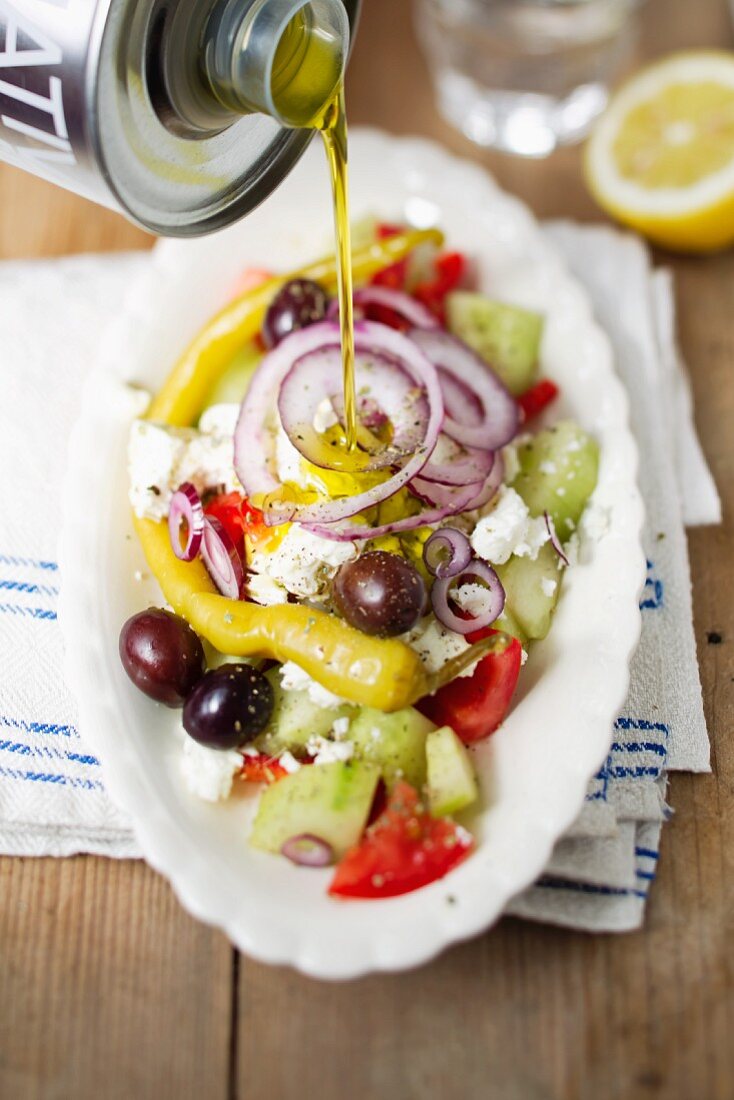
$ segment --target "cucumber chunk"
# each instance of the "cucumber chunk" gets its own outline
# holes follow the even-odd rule
[[[296,773],[284,777],[263,790],[250,839],[252,846],[272,852],[280,852],[284,843],[291,838],[303,834],[312,834],[327,842],[332,848],[337,859],[359,841],[367,821],[380,775],[379,769],[373,765],[361,762],[336,762],[331,764],[304,766]]]
[[[559,538],[564,541],[572,534],[597,483],[599,458],[599,450],[596,441],[572,421],[563,421],[550,428],[542,431],[518,448],[517,454],[520,470],[511,485],[525,502],[532,515],[537,516],[547,510],[554,522]]]
[[[476,801],[479,793],[475,773],[469,753],[452,728],[445,726],[428,734],[426,745],[428,785],[428,799],[431,816],[440,817],[457,813]]]
[[[266,675],[274,692],[274,707],[268,727],[257,739],[255,743],[258,750],[274,757],[283,751],[302,748],[312,736],[326,736],[331,730],[335,719],[353,714],[354,708],[346,706],[335,708],[324,708],[312,702],[305,691],[284,690],[280,682],[279,668],[273,668]]]
[[[207,399],[207,406],[219,404],[238,403],[242,401],[248,388],[253,374],[263,356],[263,352],[253,343],[248,343],[234,356],[231,363],[214,385]]]
[[[562,572],[558,568],[558,556],[549,542],[540,549],[536,561],[526,557],[511,557],[505,564],[494,566],[505,590],[506,599],[505,612],[519,627],[526,640],[540,640],[548,634],[560,591]],[[509,633],[515,632],[508,628]]]
[[[426,737],[435,728],[433,723],[412,707],[388,714],[372,708],[360,708],[350,727],[348,737],[354,743],[355,756],[379,766],[386,783],[390,786],[402,778],[419,790],[426,781]]]
[[[514,395],[521,394],[533,384],[537,376],[539,351],[544,322],[542,315],[514,306],[492,300],[481,294],[464,291],[454,291],[447,296],[446,304],[449,329],[484,358]]]

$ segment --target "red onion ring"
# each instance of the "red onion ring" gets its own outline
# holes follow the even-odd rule
[[[481,481],[488,477],[494,464],[494,452],[477,448],[462,447],[443,433],[439,438],[429,461],[423,468],[420,475],[422,479],[448,485],[464,485]],[[444,457],[436,452],[449,450],[449,455]]]
[[[369,286],[358,289],[353,296],[354,305],[359,309],[372,305],[388,308],[399,315],[416,328],[425,329],[435,329],[440,327],[437,319],[424,305],[408,294],[391,288],[375,286]],[[332,300],[326,315],[330,319],[338,318],[339,314],[338,300]]]
[[[358,396],[359,423],[363,425],[365,408],[371,422],[375,423],[376,409],[380,409],[393,426],[393,437],[390,444],[373,453],[357,450],[351,453],[330,446],[313,426],[318,409],[326,397],[334,401],[342,387],[342,356],[340,346],[332,345],[312,352],[296,360],[281,385],[277,400],[281,423],[291,442],[304,458],[321,468],[359,473],[383,469],[400,464],[422,444],[430,412],[423,387],[417,387],[415,378],[394,359],[360,349],[355,353],[355,389]]]
[[[204,525],[204,513],[200,497],[194,486],[189,481],[180,485],[171,498],[168,519],[168,527],[172,548],[177,558],[185,562],[193,562],[200,550]],[[187,524],[187,539],[185,547],[181,547],[181,526],[183,520]]]
[[[363,321],[355,325],[355,345],[357,350],[370,352],[396,361],[425,392],[429,413],[423,440],[405,465],[384,482],[354,496],[305,505],[275,499],[262,505],[266,524],[272,526],[291,521],[309,524],[334,523],[363,511],[390,497],[420,472],[435,447],[444,414],[442,395],[435,369],[420,349],[404,335],[379,323]],[[255,374],[243,403],[235,433],[235,470],[248,496],[273,493],[280,487],[268,468],[268,435],[266,425],[279,387],[297,359],[330,344],[339,346],[339,328],[330,322],[322,322],[291,334],[264,358]]]
[[[312,834],[300,834],[285,841],[281,848],[281,854],[297,865],[308,867],[325,867],[334,863],[334,852],[332,846],[326,841]]]
[[[565,551],[562,544],[557,534],[554,522],[547,510],[543,513],[551,544],[561,561],[568,567],[570,563]]]
[[[359,526],[351,523],[338,524],[307,524],[307,529],[324,538],[336,541],[361,541],[380,537],[384,535],[404,532],[438,523],[449,516],[468,510],[485,490],[484,486],[480,484],[456,487],[450,487],[428,482],[422,483],[419,477],[410,482],[410,491],[431,505],[435,502],[426,495],[422,496],[423,489],[431,493],[432,497],[440,502],[416,515],[408,516],[376,527],[368,525]]]
[[[452,576],[435,580],[431,592],[431,602],[434,613],[443,626],[457,633],[464,635],[491,625],[503,612],[505,601],[505,592],[497,574],[486,562],[476,559],[462,572]],[[487,609],[475,618],[461,618],[452,610],[449,602],[451,587],[473,577],[486,583],[489,603]]]
[[[231,599],[237,599],[241,597],[245,572],[240,555],[226,530],[215,516],[205,516],[200,552],[201,557],[216,586],[221,594]]]
[[[470,423],[475,418],[476,402],[467,405],[465,416],[457,418],[459,386],[450,384],[448,402],[454,415],[446,415],[443,426],[444,432],[463,445],[495,450],[505,445],[515,436],[520,420],[519,408],[515,400],[488,364],[463,342],[441,330],[413,329],[410,336],[432,362],[439,374],[439,380],[447,375],[452,377],[452,382],[471,389],[482,410],[481,423]]]
[[[434,576],[440,579],[450,578],[462,573],[472,560],[472,549],[468,537],[462,532],[452,527],[444,527],[434,532],[426,542],[423,548],[423,559],[427,569]]]

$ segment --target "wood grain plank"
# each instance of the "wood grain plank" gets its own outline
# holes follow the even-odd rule
[[[166,883],[141,862],[78,857],[71,859],[1,859],[0,869],[0,1095],[10,1100],[131,1100],[224,1100],[228,1095],[233,951],[224,937],[186,915]]]

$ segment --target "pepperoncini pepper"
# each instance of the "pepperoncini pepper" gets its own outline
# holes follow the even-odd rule
[[[409,705],[453,678],[498,644],[499,635],[485,640],[446,664],[438,676],[429,676],[413,648],[395,639],[378,639],[364,634],[335,616],[300,605],[261,606],[220,596],[201,560],[186,563],[178,559],[172,550],[167,524],[135,517],[135,526],[149,566],[170,605],[202,636],[221,651],[236,656],[265,656],[282,662],[292,660],[329,690],[353,702],[392,712]],[[291,276],[273,279],[229,304],[202,329],[183,354],[147,411],[146,418],[180,427],[195,422],[211,390],[239,348],[259,332],[266,308],[278,287],[298,274],[332,287],[335,281],[335,263],[332,258],[316,263]],[[438,230],[415,231],[384,239],[356,252],[352,260],[355,278],[364,279],[387,265],[397,261],[426,239],[441,245],[443,237]]]

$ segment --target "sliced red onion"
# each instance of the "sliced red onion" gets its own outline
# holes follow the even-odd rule
[[[438,367],[437,371],[444,399],[446,418],[462,426],[473,428],[479,427],[483,424],[484,416],[483,408],[480,400],[471,388],[458,378],[443,369]]]
[[[433,533],[426,542],[423,549],[423,560],[429,572],[434,576],[440,579],[450,578],[463,572],[472,560],[472,548],[466,534],[454,528],[444,527]]]
[[[494,451],[508,443],[516,434],[519,423],[519,408],[515,400],[488,364],[463,342],[442,330],[413,329],[410,334],[411,339],[419,346],[439,372],[439,379],[448,375],[456,385],[450,385],[449,404],[454,414],[445,416],[443,430],[460,444]],[[463,417],[458,399],[459,387],[470,388],[474,395],[475,401],[468,406]],[[480,423],[471,423],[476,417],[476,401],[481,404],[482,416]]]
[[[173,551],[180,560],[190,562],[194,560],[199,552],[204,526],[204,514],[201,500],[197,491],[191,483],[187,482],[181,484],[171,498],[168,519],[168,528]],[[181,546],[181,529],[182,521],[186,523],[186,546]]]
[[[429,461],[423,468],[420,475],[422,479],[448,485],[464,485],[481,481],[488,477],[492,469],[494,461],[494,452],[475,448],[464,448],[442,433],[439,438]]]
[[[394,359],[360,348],[355,353],[355,386],[360,424],[364,424],[363,407],[374,424],[377,407],[391,423],[393,431],[391,442],[373,453],[357,450],[352,452],[331,447],[314,425],[317,413],[326,396],[334,403],[342,388],[342,356],[340,347],[331,345],[310,353],[297,360],[283,381],[278,396],[278,408],[283,427],[292,443],[305,459],[321,468],[359,473],[383,469],[399,464],[415,452],[424,440],[430,412],[424,388],[416,385],[416,379]]]
[[[462,573],[435,580],[431,592],[431,601],[433,610],[439,622],[448,629],[460,634],[465,635],[491,625],[503,612],[505,601],[505,592],[497,574],[486,562],[475,559]],[[488,605],[480,615],[470,618],[462,618],[452,610],[449,602],[451,589],[475,578],[486,585]]]
[[[379,526],[359,525],[347,522],[338,524],[306,524],[308,529],[322,537],[336,541],[363,541],[389,534],[400,533],[435,524],[448,517],[470,509],[480,494],[484,492],[484,486],[477,484],[460,487],[450,487],[428,482],[422,483],[419,478],[414,478],[410,485],[411,491],[420,498],[424,489],[426,494],[421,497],[429,504],[433,504],[433,500],[427,495],[430,491],[432,497],[440,502],[416,515],[408,516]]]
[[[388,308],[399,315],[416,328],[425,329],[435,329],[440,327],[437,319],[423,304],[404,292],[386,287],[368,286],[355,291],[353,298],[354,305],[359,309],[372,305]],[[333,300],[327,313],[328,318],[338,318],[339,312],[338,301]]]
[[[234,435],[234,468],[247,496],[272,493],[279,488],[279,481],[272,475],[269,466],[273,421],[279,387],[297,359],[331,343],[340,346],[339,325],[323,322],[295,331],[264,356],[253,375],[240,412]]]
[[[366,351],[395,361],[402,370],[411,374],[417,387],[424,389],[428,410],[424,437],[406,463],[384,482],[354,496],[306,505],[275,499],[262,505],[266,523],[271,526],[290,521],[312,524],[331,524],[357,514],[392,496],[420,472],[435,447],[444,414],[442,396],[435,369],[420,349],[404,335],[379,323],[363,321],[355,325],[355,345],[358,352]],[[267,470],[266,449],[260,445],[264,434],[255,421],[256,415],[269,415],[270,405],[262,399],[263,384],[257,384],[261,364],[243,404],[235,435],[235,469],[248,495],[258,492],[271,492],[279,486]],[[338,329],[327,322],[294,333],[281,343],[270,356],[275,356],[288,346],[300,356],[300,348],[305,347],[304,354],[317,349],[313,343],[315,330],[321,330],[321,345],[338,340]],[[278,357],[275,367],[268,368],[269,375],[280,383],[289,371]],[[256,465],[257,474],[251,477],[250,462]],[[267,473],[267,489],[259,488],[266,482],[263,472]],[[300,340],[306,333],[311,343]],[[251,405],[253,387],[256,394]]]
[[[301,834],[287,839],[281,849],[281,854],[297,865],[308,867],[325,867],[334,863],[335,856],[332,846],[326,841],[312,834]]]
[[[214,582],[221,594],[231,599],[240,599],[244,578],[244,567],[239,553],[226,530],[215,516],[205,516],[203,533],[200,550],[201,557]]]
[[[554,522],[547,510],[543,513],[551,544],[561,561],[568,567],[570,563],[565,551],[562,544],[557,534]]]

